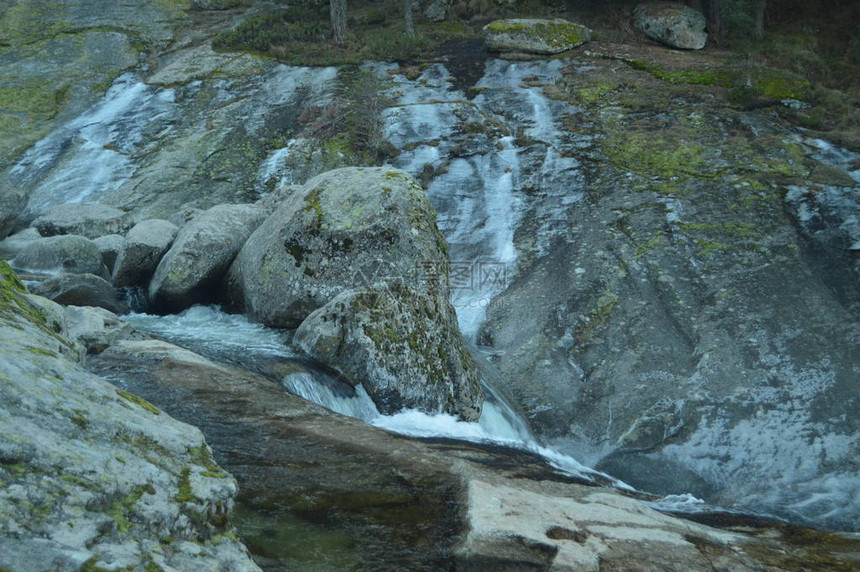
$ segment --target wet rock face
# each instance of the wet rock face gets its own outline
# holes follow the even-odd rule
[[[704,17],[699,11],[680,4],[666,3],[641,4],[634,9],[634,25],[648,37],[671,47],[692,50],[701,50],[707,42],[708,34],[706,29],[707,23]]]
[[[190,569],[200,565],[252,571],[258,570],[240,544],[229,536],[212,537],[230,533],[229,514],[236,491],[235,481],[215,464],[199,430],[170,418],[151,404],[104,381],[64,358],[63,352],[74,344],[52,328],[43,314],[24,297],[23,288],[4,261],[0,262],[0,399],[6,406],[0,424],[0,510],[5,515],[0,528],[0,568],[21,571],[53,569],[68,571],[109,566]],[[173,539],[166,549],[164,539]]]
[[[447,298],[449,264],[444,240],[436,226],[434,211],[420,186],[406,172],[388,168],[344,168],[319,175],[284,200],[282,204],[248,239],[228,272],[228,292],[234,304],[243,308],[252,319],[274,327],[296,327],[311,313],[347,289],[373,285],[377,282],[405,283]]]
[[[620,68],[613,77],[598,68],[578,74],[572,69],[552,92],[584,107],[565,121],[579,140],[589,200],[572,204],[565,217],[569,225],[543,252],[533,247],[538,220],[527,213],[517,234],[519,265],[516,278],[489,312],[479,341],[501,352],[494,358],[508,387],[526,409],[534,427],[586,463],[594,463],[627,482],[660,493],[690,492],[717,502],[755,507],[837,528],[857,528],[857,511],[852,499],[857,487],[857,426],[850,412],[860,397],[852,383],[858,369],[858,273],[849,256],[848,201],[836,201],[837,190],[807,176],[820,171],[816,150],[762,114],[711,108],[707,89],[687,85],[675,92],[669,83]],[[619,84],[638,80],[670,105],[646,94],[622,91]],[[801,225],[785,203],[786,195],[794,206],[811,208]],[[820,210],[809,194],[789,191],[798,185],[819,189]],[[840,232],[809,233],[817,222],[825,229],[838,220]],[[819,236],[819,246],[807,236]]]
[[[211,302],[219,297],[218,285],[233,260],[251,234],[264,220],[265,211],[256,205],[240,205],[226,204],[214,207],[198,214],[180,230],[175,242],[159,263],[148,288],[149,300],[157,311],[179,311],[197,303]]]
[[[385,284],[369,289],[345,292],[309,316],[296,331],[294,343],[314,357],[337,370],[353,385],[361,383],[382,413],[391,414],[405,408],[454,414],[467,421],[476,421],[480,415],[482,400],[479,369],[463,343],[449,300],[438,293],[428,294],[401,284]]]
[[[548,20],[536,19],[519,19],[497,20],[485,26],[483,30],[487,49],[496,52],[547,55],[560,53],[578,47],[591,39],[591,30],[579,24],[557,18]]]

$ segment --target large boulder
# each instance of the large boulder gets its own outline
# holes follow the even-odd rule
[[[169,249],[178,231],[177,226],[165,220],[151,219],[140,222],[129,231],[115,262],[112,277],[113,284],[118,287],[134,286],[147,283],[149,279],[155,271],[161,259]]]
[[[64,349],[75,345],[48,327],[45,318],[25,297],[24,289],[4,261],[0,260],[0,413],[0,515],[0,569],[16,571],[130,569],[259,571],[235,536],[228,517],[237,491],[236,482],[215,463],[200,431],[168,416],[150,403],[99,378],[63,357]]]
[[[164,312],[179,311],[195,303],[209,301],[217,297],[217,285],[250,235],[262,222],[265,217],[265,211],[256,205],[244,204],[226,204],[216,206],[197,215],[180,230],[173,245],[160,262],[149,285],[149,298],[155,310]]]
[[[284,200],[280,207],[251,235],[228,272],[228,291],[233,305],[244,310],[254,320],[274,327],[297,327],[310,313],[326,304],[343,291],[381,281],[417,284],[418,271],[425,267],[445,278],[442,284],[426,281],[425,288],[447,288],[448,262],[445,241],[436,226],[435,213],[419,185],[406,172],[388,168],[345,168],[324,173],[311,180]]]
[[[13,262],[16,268],[34,272],[42,272],[89,273],[107,279],[109,275],[98,247],[93,241],[82,236],[72,235],[63,235],[44,238],[29,243],[16,255]]]
[[[634,9],[634,25],[649,38],[674,48],[693,50],[698,50],[703,48],[707,42],[708,34],[706,29],[707,23],[704,17],[699,11],[681,4],[668,3],[642,4]]]
[[[50,207],[35,220],[31,225],[39,230],[40,234],[45,237],[70,234],[84,236],[91,239],[110,234],[124,234],[130,226],[127,213],[110,206],[97,204],[63,204]]]
[[[496,20],[487,25],[483,29],[486,47],[489,51],[547,55],[560,53],[577,47],[591,40],[591,30],[584,26],[561,19],[554,19],[516,19]]]
[[[27,194],[25,190],[18,186],[14,185],[5,178],[0,178],[0,239],[3,239],[15,230],[16,225],[19,223],[19,218],[26,205],[27,199]]]
[[[309,354],[337,370],[352,384],[361,383],[382,413],[390,414],[406,408],[455,414],[467,421],[477,420],[481,411],[482,395],[478,367],[464,346],[450,302],[436,293],[423,293],[402,284],[382,284],[369,289],[345,292],[309,316],[297,330],[293,342]]]
[[[94,306],[105,309],[111,312],[121,314],[128,313],[129,309],[117,296],[116,290],[107,280],[92,274],[71,274],[63,273],[49,278],[33,286],[31,292],[67,306]]]

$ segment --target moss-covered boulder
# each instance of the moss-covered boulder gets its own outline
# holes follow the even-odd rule
[[[281,205],[248,239],[228,273],[228,290],[233,306],[244,311],[254,320],[276,327],[297,327],[310,313],[326,304],[345,290],[364,287],[378,282],[407,283],[423,291],[438,291],[447,294],[449,266],[446,243],[436,225],[435,212],[420,186],[404,171],[387,168],[359,168],[334,170],[315,177],[284,200]],[[439,278],[422,282],[422,278]]]
[[[0,570],[102,570],[106,569],[169,570],[223,569],[249,571],[259,570],[233,534],[229,515],[237,489],[235,481],[215,464],[199,430],[168,417],[150,403],[87,372],[64,357],[65,350],[75,347],[27,298],[23,286],[5,262],[0,260],[0,399],[0,537]]]
[[[421,292],[402,284],[381,284],[369,289],[345,292],[309,316],[296,331],[294,342],[311,355],[336,369],[352,384],[361,383],[382,413],[390,414],[406,408],[455,414],[468,421],[477,420],[481,411],[482,397],[478,367],[464,346],[450,302],[437,294]]]
[[[560,18],[555,19],[516,19],[496,20],[485,26],[483,30],[487,49],[496,52],[548,55],[560,53],[577,47],[591,40],[591,30],[584,26]]]
[[[707,42],[708,34],[706,29],[707,23],[703,15],[698,11],[682,4],[668,3],[657,3],[655,4],[640,4],[634,11],[634,25],[649,38],[674,48],[694,50],[701,50]]]

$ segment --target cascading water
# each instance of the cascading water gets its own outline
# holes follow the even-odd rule
[[[125,74],[116,80],[101,101],[33,146],[10,172],[10,178],[20,186],[36,185],[31,195],[27,212],[37,212],[46,206],[54,204],[87,202],[91,196],[116,191],[134,172],[137,168],[129,155],[144,146],[151,145],[153,136],[165,134],[170,128],[170,122],[179,110],[174,101],[174,90],[146,86],[135,74]]]
[[[363,420],[381,428],[409,436],[458,439],[479,442],[488,442],[533,452],[543,457],[556,468],[579,478],[613,484],[620,488],[630,489],[627,485],[604,474],[584,466],[572,458],[540,445],[517,414],[491,387],[485,386],[485,403],[482,415],[478,423],[463,422],[447,414],[430,414],[409,410],[392,415],[381,415],[368,395],[360,385],[354,388],[334,378],[324,371],[302,362],[303,370],[285,376],[280,382],[291,393],[339,413]],[[244,316],[223,313],[218,307],[195,306],[176,315],[160,316],[145,314],[132,314],[124,318],[136,328],[209,357],[253,367],[257,363],[275,358],[281,361],[300,358],[300,352],[294,352],[287,343],[288,333],[252,323]]]

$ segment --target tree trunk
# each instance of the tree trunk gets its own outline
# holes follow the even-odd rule
[[[766,0],[759,0],[755,8],[755,35],[756,39],[762,39],[764,34],[766,7]]]
[[[347,0],[330,0],[330,16],[333,39],[336,45],[344,45],[347,27]]]
[[[403,0],[403,6],[405,27],[405,31],[406,35],[410,38],[414,38],[415,35],[413,19],[413,0]]]

